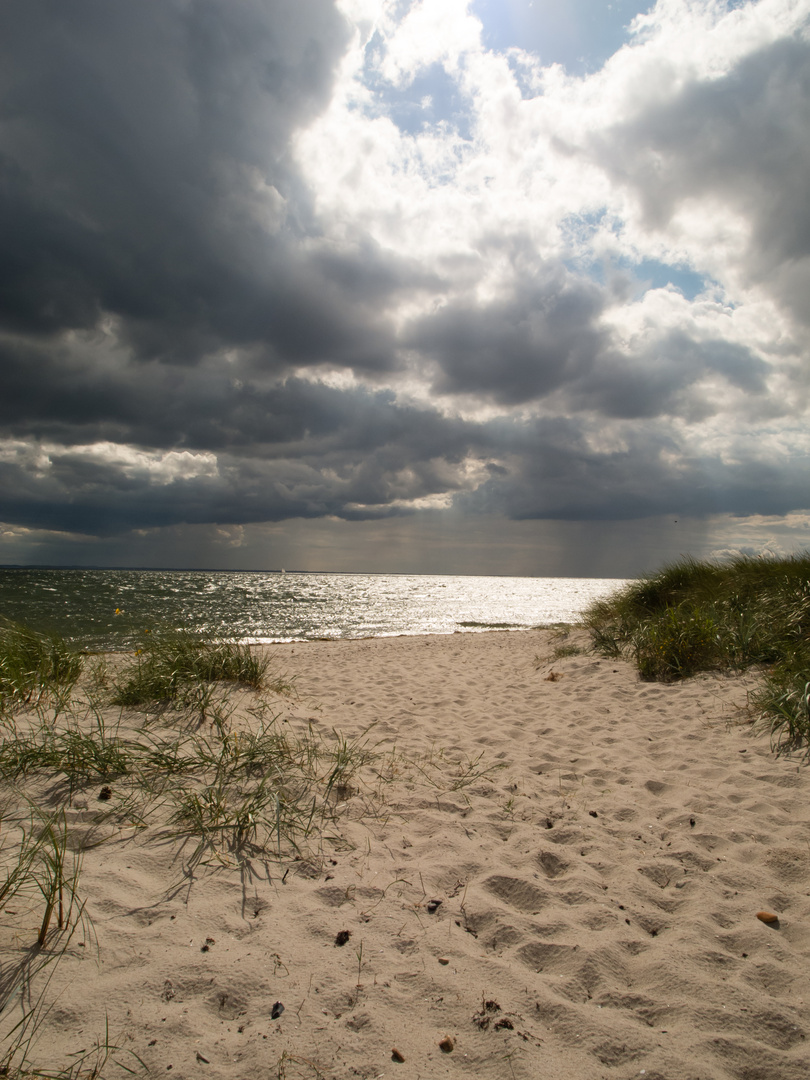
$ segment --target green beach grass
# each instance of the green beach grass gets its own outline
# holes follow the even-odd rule
[[[4,711],[29,704],[33,701],[45,698],[56,701],[70,693],[82,669],[82,658],[59,637],[40,633],[29,628],[7,620],[0,620],[0,710]]]
[[[666,681],[680,680],[700,672],[762,668],[763,682],[751,700],[752,711],[768,724],[776,750],[810,748],[810,553],[786,558],[739,558],[720,563],[685,558],[628,585],[614,596],[591,605],[583,617],[595,650],[603,655],[632,659],[643,679]]]
[[[112,704],[130,707],[176,704],[192,707],[211,684],[229,682],[259,689],[264,685],[269,660],[257,656],[250,646],[237,642],[208,642],[186,633],[176,632],[145,634],[143,647],[137,651],[134,664],[130,665],[116,684]]]

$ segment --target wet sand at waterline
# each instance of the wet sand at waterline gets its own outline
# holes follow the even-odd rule
[[[513,1078],[651,1080],[801,1080],[810,1074],[810,788],[800,759],[772,754],[768,737],[752,728],[744,706],[757,675],[699,677],[672,685],[641,682],[631,665],[583,653],[551,659],[561,641],[548,630],[518,632],[311,642],[269,647],[273,670],[293,681],[293,691],[270,702],[285,732],[358,739],[375,752],[349,787],[334,794],[339,817],[301,856],[237,866],[225,850],[188,869],[187,854],[153,815],[146,828],[93,828],[101,804],[95,787],[74,798],[68,821],[107,842],[84,852],[78,890],[93,932],[75,931],[48,987],[53,1002],[32,1057],[52,1070],[100,1036],[137,1055],[155,1076],[228,1078],[289,1077]],[[234,730],[251,727],[251,694],[235,690]],[[565,643],[587,646],[586,634],[574,630]],[[122,724],[138,726],[138,714],[124,712]],[[769,925],[756,916],[765,910],[779,917]],[[7,958],[21,942],[4,940]]]

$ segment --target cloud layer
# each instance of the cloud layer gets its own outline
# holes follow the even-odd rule
[[[784,515],[807,508],[810,249],[810,0],[663,0],[633,21],[629,41],[596,72],[575,76],[519,48],[497,51],[467,0],[297,0],[146,0],[142,2],[7,0],[0,12],[0,333],[0,504],[7,527],[108,538],[144,530],[251,525],[295,518],[356,521],[451,511],[471,519],[618,521],[664,515]]]

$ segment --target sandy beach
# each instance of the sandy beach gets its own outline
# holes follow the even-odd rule
[[[773,755],[767,735],[752,729],[744,706],[757,676],[702,676],[671,686],[640,681],[631,665],[583,653],[553,658],[562,641],[547,630],[317,642],[270,647],[273,671],[293,680],[293,694],[273,696],[272,705],[288,731],[358,738],[376,754],[341,798],[339,820],[306,856],[239,867],[212,860],[188,873],[184,850],[155,822],[142,830],[106,828],[105,842],[84,853],[79,889],[93,933],[75,932],[48,988],[53,1002],[33,1058],[53,1069],[103,1035],[140,1058],[153,1076],[229,1078],[499,1078],[561,1080],[802,1080],[810,1074],[810,804],[807,772],[799,758]],[[90,829],[100,805],[94,790],[75,798],[68,816],[77,830]],[[234,728],[251,725],[250,694],[240,693]],[[576,630],[562,644],[587,646],[586,636]],[[3,934],[6,958],[22,944]],[[763,910],[779,917],[770,926],[756,917]]]

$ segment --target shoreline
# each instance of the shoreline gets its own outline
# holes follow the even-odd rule
[[[56,968],[51,989],[58,995],[36,1051],[36,1063],[54,1068],[104,1029],[105,1012],[115,1044],[140,1056],[153,1075],[228,1077],[454,1077],[578,1080],[651,1079],[800,1080],[810,1069],[805,1002],[810,1001],[810,814],[807,771],[797,758],[773,756],[767,736],[754,734],[743,712],[755,675],[702,675],[675,685],[641,682],[630,664],[584,653],[553,656],[557,645],[581,645],[586,633],[575,628],[564,642],[552,631],[537,629],[298,642],[265,646],[274,673],[292,681],[293,695],[268,699],[280,731],[361,744],[376,754],[335,798],[338,820],[310,850],[237,868],[213,857],[187,872],[189,850],[170,838],[159,812],[144,829],[109,830],[106,842],[85,852],[79,886],[98,944],[77,932]],[[73,799],[71,828],[89,831],[100,804],[93,786]],[[233,731],[248,730],[256,720],[247,691],[231,691]],[[755,917],[765,908],[779,916],[776,928]]]
[[[583,624],[570,621],[531,626],[464,628],[445,631],[421,632],[395,632],[353,636],[317,637],[274,639],[240,638],[237,642],[264,651],[279,647],[324,643],[348,643],[378,640],[406,640],[416,638],[436,638],[441,639],[467,635],[575,632],[583,629]],[[76,649],[81,655],[94,656],[118,656],[135,654],[137,650],[133,645],[121,648],[105,647],[93,648],[89,647]],[[226,638],[213,638],[212,640],[230,640]]]

